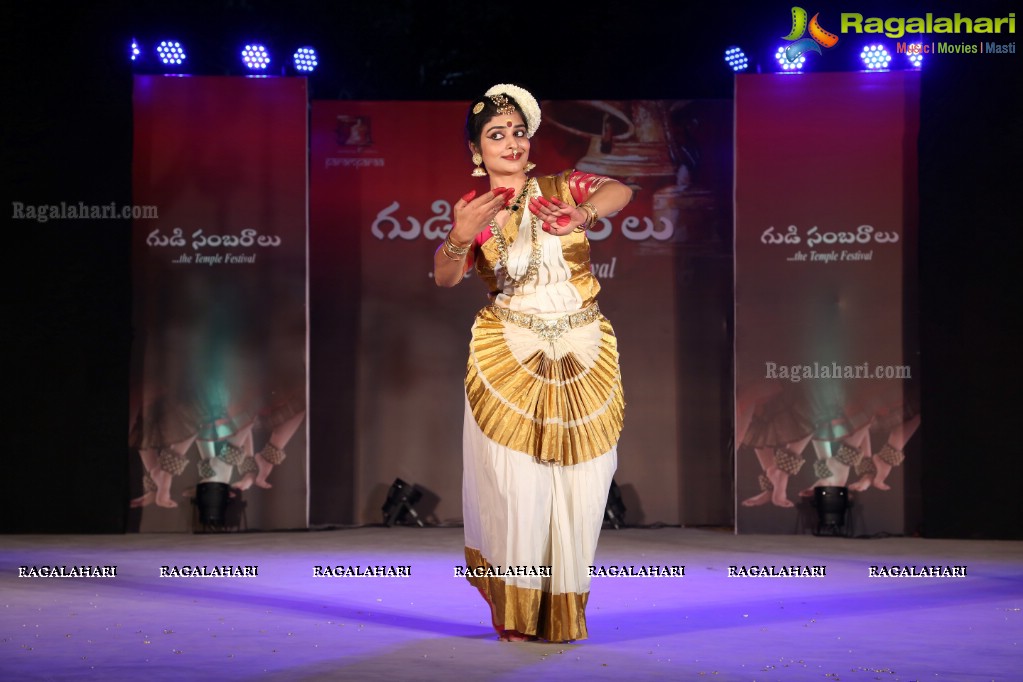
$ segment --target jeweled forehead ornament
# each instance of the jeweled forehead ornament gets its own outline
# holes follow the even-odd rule
[[[498,94],[502,94],[513,99],[519,110],[527,127],[526,138],[532,138],[537,131],[541,121],[541,114],[539,105],[533,95],[524,89],[513,84],[497,84],[488,89],[484,94],[485,97],[491,97]]]
[[[488,95],[495,106],[498,114],[507,115],[514,113],[516,110],[515,106],[511,104],[506,96],[500,93],[494,93],[496,94]]]

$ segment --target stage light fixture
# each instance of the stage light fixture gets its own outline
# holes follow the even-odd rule
[[[255,43],[246,45],[240,54],[243,62],[248,69],[254,71],[265,71],[269,65],[270,61],[270,55],[265,46],[261,44]]]
[[[860,57],[868,71],[878,71],[887,69],[891,60],[891,55],[882,44],[873,44],[864,47],[860,54]]]
[[[921,68],[923,59],[922,44],[919,43],[907,45],[907,52],[906,56],[912,68],[917,69]]]
[[[738,72],[746,70],[749,65],[749,60],[741,48],[737,46],[732,46],[725,50],[724,57],[725,61],[734,72]]]
[[[318,59],[316,49],[307,46],[298,48],[293,57],[293,61],[295,69],[300,72],[313,72],[318,65]]]
[[[413,506],[422,498],[422,492],[397,477],[389,489],[386,501],[382,506],[384,525],[389,527],[397,523],[406,523],[411,519],[417,526],[426,527]]]
[[[605,510],[605,520],[613,529],[620,529],[624,523],[624,517],[626,508],[623,502],[620,490],[614,480],[612,480],[610,487]]]
[[[136,62],[140,60],[141,54],[141,49],[136,39],[132,39],[129,52],[131,62]]]
[[[806,61],[806,57],[803,55],[798,56],[795,60],[791,61],[787,58],[785,46],[781,46],[776,50],[775,57],[782,71],[787,72],[797,72],[801,71]]]
[[[187,56],[180,42],[166,40],[161,42],[156,46],[156,51],[160,62],[166,66],[175,66],[180,65],[186,60]]]
[[[197,484],[194,502],[197,508],[201,527],[206,532],[224,530],[227,524],[227,508],[231,494],[231,489],[228,484],[216,482],[205,482]]]
[[[849,500],[847,487],[833,486],[819,486],[814,488],[814,505],[817,511],[818,519],[818,526],[815,535],[845,535],[846,518],[848,509],[851,504]]]

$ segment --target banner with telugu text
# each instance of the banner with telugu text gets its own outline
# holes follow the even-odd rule
[[[816,486],[847,487],[852,504],[843,533],[907,533],[906,498],[917,484],[905,460],[919,456],[919,368],[915,310],[917,210],[916,145],[919,114],[919,72],[906,72],[739,75],[736,81],[735,360],[736,382],[736,516],[738,532],[787,533],[814,530],[818,518],[812,503]]]
[[[188,531],[206,529],[286,529],[307,527],[306,375],[307,81],[301,78],[263,78],[135,76],[134,87],[134,202],[158,208],[156,220],[136,220],[133,227],[134,335],[131,384],[130,444],[134,452],[131,477],[133,524],[140,531]],[[212,518],[202,512],[211,495],[224,504]]]
[[[432,522],[457,522],[461,517],[461,452],[465,365],[473,316],[488,302],[487,291],[472,274],[455,289],[439,289],[432,280],[433,255],[451,227],[451,204],[470,189],[486,191],[488,182],[469,176],[473,168],[463,131],[468,102],[382,102],[314,101],[312,110],[311,177],[311,240],[315,245],[313,278],[357,269],[358,277],[336,279],[328,298],[317,309],[336,309],[338,314],[315,318],[314,328],[324,366],[333,366],[327,355],[343,353],[340,344],[321,341],[358,334],[351,363],[355,377],[354,504],[356,522],[379,523],[388,488],[396,477],[419,487],[425,496],[417,511]],[[616,478],[627,504],[627,523],[678,523],[684,511],[682,451],[692,450],[693,460],[730,464],[726,445],[732,424],[720,429],[719,414],[731,406],[728,344],[715,337],[728,327],[719,320],[693,322],[693,310],[727,311],[730,305],[731,103],[718,100],[638,101],[543,101],[543,123],[532,141],[531,160],[537,163],[536,175],[572,168],[617,178],[636,189],[633,203],[615,216],[605,216],[590,234],[592,267],[602,286],[598,302],[618,335],[627,407]],[[704,421],[713,450],[707,453],[686,445],[685,419],[699,418],[701,408],[713,413]],[[727,359],[721,363],[685,349],[692,343],[710,344]],[[679,375],[696,361],[704,362],[695,380],[712,382],[708,388]],[[726,394],[726,409],[714,401]]]

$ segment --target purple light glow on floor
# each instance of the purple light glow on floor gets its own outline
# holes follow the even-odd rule
[[[686,566],[682,577],[594,577],[587,614],[590,639],[572,644],[497,642],[483,600],[453,569],[462,561],[461,529],[367,528],[343,531],[263,534],[6,537],[1,555],[0,679],[204,680],[609,679],[826,680],[1014,680],[1023,644],[1023,543],[905,539],[857,540],[803,536],[745,536],[681,529],[604,531],[596,566]],[[18,567],[26,565],[117,565],[117,578],[18,578]],[[869,566],[967,565],[966,578],[869,578]],[[163,566],[256,565],[259,575],[248,578],[160,578]],[[411,566],[410,578],[314,578],[314,566]],[[826,566],[826,576],[807,578],[727,577],[730,566]]]

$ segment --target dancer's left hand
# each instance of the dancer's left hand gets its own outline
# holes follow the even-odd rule
[[[541,219],[544,231],[559,236],[569,234],[583,223],[588,216],[586,211],[567,204],[556,197],[548,199],[544,197],[530,199],[529,207],[530,211]]]

